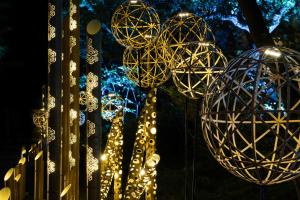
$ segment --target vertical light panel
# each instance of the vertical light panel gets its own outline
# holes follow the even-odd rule
[[[70,129],[69,140],[70,150],[68,151],[69,165],[71,170],[70,177],[72,185],[71,190],[72,199],[79,200],[79,177],[80,141],[79,118],[80,111],[79,106],[79,87],[80,65],[80,15],[79,8],[80,0],[70,0],[69,9],[69,36],[68,40],[69,44],[69,73],[70,97],[69,95],[70,105],[69,115]]]
[[[112,182],[113,181],[114,200],[118,200],[122,199],[122,193],[121,188],[122,178],[123,170],[122,172],[123,149],[123,112],[121,109],[117,114],[115,118],[113,119],[110,131],[104,151],[100,157],[101,167],[101,200],[106,200],[108,196]]]
[[[86,172],[87,180],[86,178],[87,194],[86,192],[87,199],[100,199],[100,171],[101,167],[100,164],[99,159],[101,148],[101,137],[102,139],[101,130],[102,125],[101,122],[101,90],[100,92],[101,84],[101,78],[100,74],[101,66],[100,58],[101,40],[101,27],[100,23],[96,20],[92,20],[87,27],[87,46],[86,71],[87,75],[86,92],[87,119],[86,142]]]
[[[44,196],[44,164],[43,155],[43,151],[41,151],[35,156],[34,161],[34,200],[42,200],[44,199],[43,194]]]
[[[131,200],[136,199],[136,200],[141,198],[142,194],[146,191],[146,199],[156,199],[156,166],[159,161],[159,157],[156,153],[156,136],[157,132],[156,123],[156,95],[157,89],[153,88],[149,93],[146,100],[145,106],[142,111],[139,120],[138,125],[138,129],[136,135],[136,140],[134,144],[133,154],[131,160],[129,169],[129,173],[126,187],[124,197]]]
[[[48,0],[48,97],[47,108],[49,116],[48,115],[47,150],[47,199],[59,199],[60,195],[61,187],[60,175],[61,169],[61,127],[61,85],[62,79],[61,81],[62,51],[62,0]]]
[[[70,182],[70,164],[69,160],[70,142],[69,143],[70,137],[70,96],[71,98],[70,89],[70,69],[69,65],[70,59],[70,54],[69,39],[70,35],[69,24],[69,14],[63,18],[63,35],[62,50],[63,54],[62,65],[62,102],[62,142],[61,151],[62,159],[61,163],[62,167],[62,175],[61,173],[62,181],[62,189],[68,186]],[[68,1],[66,6],[70,6]],[[70,194],[66,194],[67,197]]]

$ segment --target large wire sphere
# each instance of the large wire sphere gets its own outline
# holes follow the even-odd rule
[[[175,59],[178,64],[178,67],[172,70],[172,74],[173,80],[179,92],[188,97],[192,99],[198,99],[204,96],[207,89],[210,85],[224,70],[228,63],[226,58],[223,54],[219,48],[212,44],[198,42],[196,43],[191,43],[185,47],[190,50],[182,49],[177,55]]]
[[[290,49],[285,48],[264,47],[248,51],[230,62],[228,67],[220,78],[212,84],[208,91],[211,95],[205,96],[202,112],[202,123],[203,133],[209,149],[217,161],[231,173],[245,180],[262,185],[267,185],[274,184],[290,180],[295,178],[299,175],[300,169],[300,95],[300,53]]]
[[[124,106],[124,100],[119,94],[115,93],[110,93],[107,95],[103,96],[101,100],[102,108],[102,118],[108,121],[112,121],[116,116],[118,112],[122,110]]]
[[[124,51],[123,58],[123,65],[127,68],[126,73],[129,79],[133,81],[134,83],[140,87],[147,88],[157,87],[163,84],[169,79],[171,75],[170,70],[167,66],[167,63],[171,60],[164,59],[163,54],[163,49],[155,45],[150,45],[146,47],[141,49],[128,48]]]
[[[188,48],[190,43],[201,42],[205,42],[210,41],[210,43],[214,43],[214,37],[210,29],[204,19],[191,13],[181,12],[176,15],[165,22],[163,25],[162,31],[160,36],[161,40],[165,41],[168,45],[167,51],[170,51],[171,56],[176,56],[180,52],[181,54],[183,49],[186,51],[192,51]],[[172,69],[177,67],[176,62],[167,66]]]
[[[126,47],[141,48],[153,42],[160,31],[160,20],[158,15],[154,8],[150,7],[140,0],[130,0],[125,2],[117,8],[113,15],[111,25],[113,34],[117,41],[122,45]]]

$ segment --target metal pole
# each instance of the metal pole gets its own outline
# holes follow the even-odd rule
[[[61,162],[62,170],[61,177],[62,183],[62,188],[64,188],[70,184],[70,164],[69,160],[70,144],[69,139],[70,141],[70,96],[71,98],[70,89],[70,66],[69,68],[70,59],[69,54],[70,56],[69,39],[70,35],[69,24],[69,16],[66,16],[63,20],[63,41],[62,50],[63,54],[62,67],[62,103],[62,133],[61,137],[62,141],[61,152],[62,158]]]
[[[86,195],[87,199],[100,199],[100,188],[101,166],[99,161],[101,150],[102,131],[101,116],[101,58],[100,54],[101,46],[101,26],[100,22],[96,20],[93,20],[88,23],[87,28],[87,56],[86,60],[87,84],[86,88],[87,108],[87,119],[86,142],[86,161],[87,177],[86,184],[87,190]]]
[[[80,0],[70,0],[69,15],[69,35],[68,39],[69,55],[69,83],[70,89],[69,108],[70,124],[69,141],[70,149],[69,154],[70,170],[70,177],[72,185],[70,193],[72,197],[72,199],[79,200],[79,178],[80,144],[79,113],[80,115],[79,98],[79,94],[80,90],[79,88],[80,66],[80,14],[79,10]]]
[[[48,93],[47,102],[48,116],[47,145],[48,152],[47,153],[47,180],[48,184],[47,189],[47,199],[60,199],[61,183],[60,177],[61,173],[61,104],[61,88],[62,50],[62,0],[48,0]]]

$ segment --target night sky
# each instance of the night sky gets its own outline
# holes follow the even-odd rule
[[[17,156],[20,152],[22,144],[30,144],[32,141],[33,126],[32,119],[32,110],[39,108],[41,99],[41,91],[42,85],[46,83],[47,76],[47,1],[38,0],[32,1],[6,0],[1,0],[0,5],[0,36],[6,46],[6,54],[0,61],[0,83],[1,87],[0,128],[0,177],[3,177],[3,173],[16,162]]]

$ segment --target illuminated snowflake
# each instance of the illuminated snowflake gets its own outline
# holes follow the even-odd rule
[[[98,109],[98,99],[91,94],[92,93],[87,93],[86,98],[87,98],[86,105],[88,112],[92,112]]]
[[[49,91],[48,98],[48,111],[49,111],[54,108],[55,108],[55,98],[52,96],[51,95]]]
[[[91,65],[92,65],[97,62],[99,61],[98,49],[97,51],[93,46],[93,41],[90,37],[88,40],[88,45],[87,58],[87,62]]]
[[[54,63],[56,62],[56,52],[53,50],[49,48],[48,51],[48,72],[50,72],[50,66]]]
[[[72,32],[74,30],[77,29],[77,21],[73,19],[73,15],[77,13],[77,6],[71,2],[70,7],[70,27],[69,27]]]
[[[75,119],[77,119],[78,115],[77,111],[72,108],[73,109],[70,109],[69,114],[70,122],[71,127],[72,126]]]
[[[92,73],[93,72],[88,72],[90,73],[87,75],[87,85],[86,83],[87,90],[92,90],[97,87],[98,87],[98,76]]]
[[[99,169],[99,163],[98,159],[94,157],[93,153],[93,149],[92,148],[88,146],[87,149],[87,172],[88,180],[89,182],[93,180],[93,176],[92,174]]]
[[[70,139],[70,143],[71,145],[76,143],[77,141],[77,136],[75,134],[71,133],[70,136],[69,141]]]
[[[72,36],[70,36],[70,53],[72,53],[73,46],[74,48],[76,45],[76,38]]]
[[[80,91],[80,94],[79,97],[80,95],[79,100],[79,104],[82,105],[86,105],[87,100],[86,93],[85,91]]]
[[[55,138],[55,130],[54,130],[50,127],[48,127],[48,143],[50,143],[55,140],[56,136]]]
[[[74,167],[75,167],[76,163],[76,161],[72,154],[72,151],[69,151],[69,159],[70,169]]]
[[[48,21],[48,41],[51,41],[54,37],[55,39],[55,27],[51,25],[50,20],[51,22],[51,20],[55,15],[55,6],[50,3],[48,5],[49,12]]]
[[[48,152],[47,166],[47,171],[48,175],[49,175],[55,172],[55,170],[56,166],[54,162],[49,159],[50,155],[49,157],[49,153]]]
[[[91,122],[92,121],[87,120],[87,137],[89,137],[95,134],[95,123]]]

